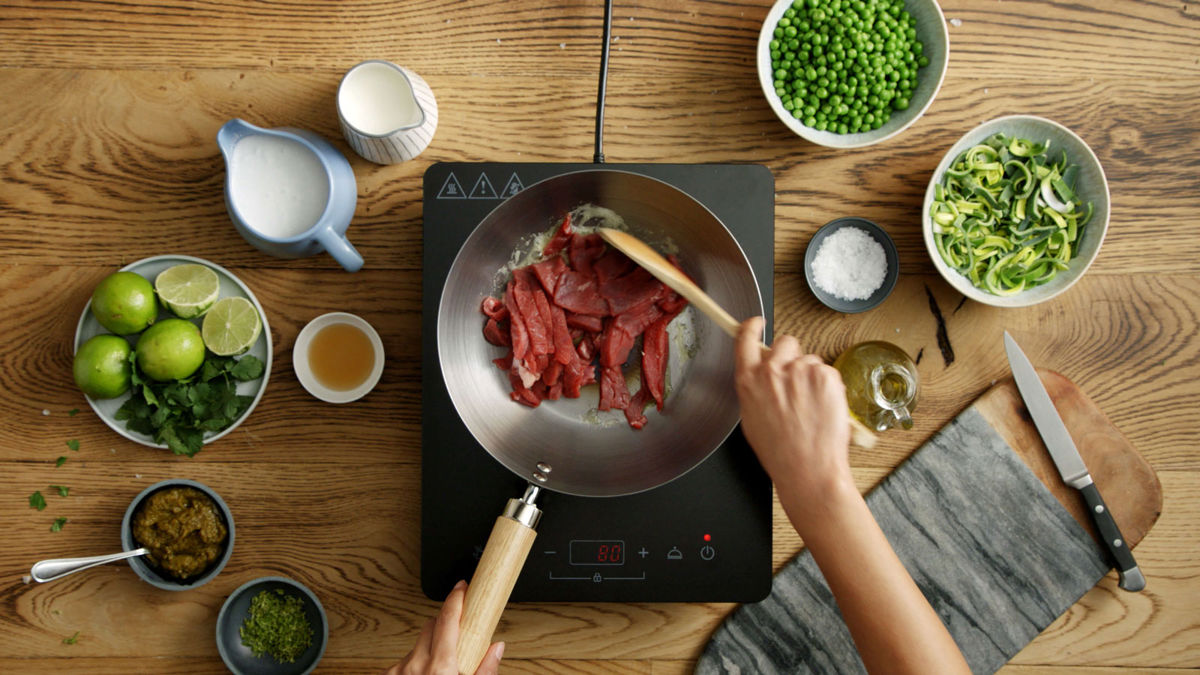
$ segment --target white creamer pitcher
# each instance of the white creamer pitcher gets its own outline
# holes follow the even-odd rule
[[[359,155],[375,163],[392,164],[414,158],[428,147],[436,131],[438,116],[436,99],[428,83],[413,71],[383,60],[369,60],[358,64],[349,70],[340,83],[337,95],[337,107],[342,130],[346,140]]]

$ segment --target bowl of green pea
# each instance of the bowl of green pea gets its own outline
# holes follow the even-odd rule
[[[932,103],[945,77],[948,62],[949,38],[944,17],[936,0],[778,0],[765,17],[757,48],[757,67],[761,87],[772,110],[789,129],[812,143],[835,148],[853,148],[871,145],[893,137],[914,123]]]

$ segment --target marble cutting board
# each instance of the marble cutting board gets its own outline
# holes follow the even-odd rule
[[[869,493],[867,503],[917,583],[950,630],[975,673],[993,673],[1108,573],[1111,564],[1093,538],[1091,525],[1075,492],[1061,483],[1011,380],[995,386],[947,425]],[[810,555],[803,551],[777,574],[767,600],[739,608],[718,628],[698,663],[696,673],[863,673],[864,669],[825,582]],[[1078,388],[1056,372],[1039,372],[1130,544],[1138,543],[1155,521],[1161,508],[1161,487],[1154,472],[1136,450]]]

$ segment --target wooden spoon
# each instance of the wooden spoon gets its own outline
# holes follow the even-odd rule
[[[736,339],[740,325],[729,313],[678,269],[638,238],[623,231],[601,227],[596,230],[604,240],[626,255],[666,285],[681,295],[716,323],[727,334]],[[873,448],[877,439],[874,432],[850,415],[851,441],[863,448]],[[762,348],[769,351],[765,343]]]

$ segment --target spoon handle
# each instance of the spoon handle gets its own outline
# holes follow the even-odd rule
[[[107,563],[147,554],[149,549],[143,548],[113,554],[88,557],[52,559],[41,561],[33,565],[31,572],[32,580],[39,582],[46,582],[89,568]]]

